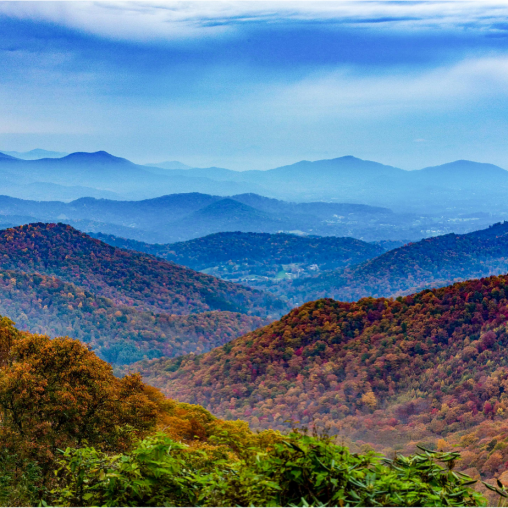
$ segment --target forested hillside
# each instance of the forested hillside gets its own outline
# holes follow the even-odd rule
[[[508,222],[495,224],[487,229],[463,235],[452,234],[430,238],[395,249],[357,266],[307,279],[296,280],[291,283],[291,287],[280,289],[294,302],[303,302],[322,297],[329,297],[349,301],[368,296],[394,296],[408,294],[426,288],[440,287],[454,282],[508,272]]]
[[[159,359],[135,364],[147,381],[159,387],[170,396],[178,395],[184,401],[201,404],[222,417],[247,419],[255,428],[285,429],[288,420],[324,425],[340,435],[367,442],[384,450],[413,450],[418,443],[428,447],[445,448],[455,446],[464,452],[461,469],[473,468],[489,479],[507,469],[508,453],[506,414],[508,410],[508,360],[505,352],[508,345],[507,312],[508,275],[465,282],[396,299],[365,298],[357,302],[347,303],[326,299],[307,303],[276,322],[203,355],[190,355],[173,360]]]
[[[342,444],[335,443],[330,436],[294,431],[285,435],[272,431],[253,433],[243,421],[231,422],[218,419],[203,408],[164,398],[159,391],[143,383],[137,374],[116,379],[110,367],[79,341],[68,338],[50,339],[46,336],[19,332],[6,317],[0,319],[0,407],[2,418],[0,429],[0,503],[4,506],[308,506],[315,503],[337,505],[439,505],[482,506],[486,499],[471,488],[472,478],[451,473],[459,454],[424,452],[408,458],[381,459],[369,453],[352,453]],[[362,483],[368,474],[369,489]]]
[[[43,224],[39,223],[0,231],[0,268],[54,276],[88,290],[99,296],[110,298],[116,304],[122,304],[157,312],[176,314],[185,314],[215,310],[222,310],[262,316],[276,315],[286,308],[284,304],[272,296],[212,277],[147,255],[115,248],[63,224]]]
[[[300,277],[321,271],[325,271],[356,264],[381,254],[385,251],[381,246],[346,237],[311,237],[283,234],[223,232],[188,241],[165,245],[144,243],[103,234],[92,234],[91,236],[114,246],[148,253],[197,270],[204,270],[218,277],[241,282],[252,287],[262,287],[273,291],[275,285],[287,278]]]
[[[36,274],[28,274],[15,271],[0,270],[0,314],[8,315],[15,321],[18,328],[36,333],[43,333],[52,337],[68,335],[89,344],[102,359],[117,365],[128,364],[145,358],[173,357],[192,352],[205,352],[266,324],[268,320],[258,317],[224,311],[217,311],[193,314],[184,316],[155,313],[141,308],[114,304],[109,298],[99,297],[87,290],[70,283],[65,283],[58,278]]]

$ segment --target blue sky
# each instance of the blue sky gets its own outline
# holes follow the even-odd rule
[[[508,169],[508,2],[488,1],[405,2],[347,1],[341,2],[0,2],[0,150],[29,150],[37,147],[67,152],[105,150],[138,162],[177,160],[199,166],[215,165],[237,169],[264,169],[304,159],[312,160],[353,155],[413,170],[462,158],[494,163]]]

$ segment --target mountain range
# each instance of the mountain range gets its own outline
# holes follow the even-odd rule
[[[503,214],[482,213],[459,215],[426,216],[393,212],[386,208],[355,204],[316,202],[299,203],[283,201],[254,194],[240,194],[227,197],[196,193],[168,195],[146,200],[134,201],[88,198],[82,198],[69,202],[24,200],[0,195],[0,223],[7,227],[36,222],[64,222],[82,231],[109,234],[129,239],[151,243],[170,243],[202,237],[213,233],[228,232],[288,233],[324,236],[352,237],[367,241],[414,241],[427,237],[451,232],[462,233],[488,226]],[[43,185],[31,184],[35,188]]]
[[[163,194],[198,192],[223,196],[247,193],[255,193],[274,198],[293,201],[330,201],[388,207],[398,211],[432,214],[453,210],[457,213],[476,211],[489,212],[495,210],[504,213],[508,211],[504,198],[508,185],[508,172],[495,165],[462,160],[414,171],[410,171],[349,156],[311,162],[306,161],[265,171],[234,171],[222,168],[200,168],[168,169],[182,166],[176,161],[151,165],[139,165],[103,151],[92,153],[76,152],[60,158],[44,158],[36,160],[25,160],[7,155],[0,156],[0,179],[5,193],[17,197],[27,197],[26,185],[42,183],[57,185],[59,187],[40,189],[38,199],[53,200],[72,193],[68,187],[77,187],[83,189],[82,197],[112,192],[117,198],[140,199],[157,197]]]

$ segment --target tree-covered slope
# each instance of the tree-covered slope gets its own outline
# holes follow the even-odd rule
[[[54,276],[87,289],[99,296],[111,298],[115,303],[138,307],[155,312],[178,314],[223,310],[263,316],[275,315],[285,308],[283,303],[272,296],[212,277],[147,255],[115,248],[63,224],[45,224],[39,223],[0,231],[0,268]]]
[[[351,453],[347,447],[326,435],[294,431],[285,435],[272,431],[254,433],[243,421],[229,422],[218,419],[203,408],[167,399],[157,390],[143,383],[137,374],[116,379],[110,366],[77,340],[19,332],[6,317],[0,319],[0,411],[2,415],[0,430],[0,503],[4,506],[301,506],[318,505],[393,506],[482,506],[487,500],[471,488],[472,478],[451,472],[459,454],[422,452],[415,456],[384,459],[371,453]],[[490,487],[506,496],[504,490]]]
[[[192,352],[204,352],[216,347],[265,324],[266,319],[225,311],[206,312],[183,316],[155,313],[141,308],[114,304],[109,298],[99,297],[87,290],[70,283],[66,283],[55,277],[2,270],[0,274],[0,314],[9,315],[20,329],[48,335],[52,337],[68,335],[89,344],[102,359],[117,365],[128,364],[142,359],[166,356],[173,357]]]
[[[284,428],[288,419],[328,426],[334,432],[390,449],[413,448],[418,442],[437,447],[440,439],[446,438],[469,452],[463,467],[475,467],[487,477],[502,472],[508,459],[508,442],[494,437],[508,431],[504,422],[508,406],[507,310],[508,275],[466,282],[393,300],[368,298],[352,303],[339,302],[328,299],[307,303],[276,322],[203,355],[191,355],[173,360],[159,359],[136,364],[147,381],[188,402],[199,403],[225,418],[245,418],[256,427]]]
[[[431,238],[412,243],[385,253],[358,266],[310,278],[293,281],[292,287],[286,289],[288,295],[295,301],[303,302],[321,297],[329,297],[349,301],[368,296],[394,296],[411,293],[422,289],[442,286],[458,281],[508,272],[508,223],[498,223],[486,229],[463,235],[450,234]]]
[[[276,265],[296,263],[316,264],[323,270],[356,264],[384,253],[383,247],[352,238],[330,237],[307,237],[280,233],[276,234],[261,233],[221,232],[193,240],[164,245],[154,245],[102,234],[93,234],[92,236],[114,246],[145,252],[182,265],[198,270],[228,263],[251,265]]]

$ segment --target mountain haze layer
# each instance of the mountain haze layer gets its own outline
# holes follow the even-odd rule
[[[427,216],[405,213],[395,213],[388,208],[346,203],[309,202],[305,203],[288,202],[253,194],[239,194],[227,197],[197,193],[167,195],[152,199],[136,201],[125,201],[114,199],[81,198],[70,202],[24,200],[0,195],[0,222],[11,225],[19,225],[32,222],[64,222],[82,231],[109,234],[129,239],[151,243],[170,243],[187,240],[218,232],[252,232],[275,233],[282,232],[318,236],[354,237],[366,241],[412,241],[449,232],[464,233],[492,224],[504,216],[502,212],[496,213],[476,212],[472,214],[451,213]],[[28,184],[36,193],[48,186],[53,186],[58,184]],[[65,192],[79,192],[79,188],[67,186]],[[30,218],[21,222],[14,216]]]
[[[24,160],[7,156],[0,156],[0,181],[12,196],[25,197],[23,186],[40,182],[93,189],[97,192],[111,192],[122,198],[137,199],[156,197],[162,194],[198,192],[226,196],[245,193],[255,193],[270,197],[292,201],[327,201],[364,204],[388,207],[398,211],[421,213],[442,213],[450,209],[458,213],[477,211],[489,212],[493,209],[504,212],[508,210],[503,198],[508,187],[508,172],[494,165],[461,160],[439,166],[412,171],[348,156],[327,160],[305,161],[265,171],[235,171],[214,167],[208,168],[166,169],[180,165],[176,161],[161,163],[163,167],[138,165],[102,151],[92,153],[77,152],[60,158],[46,158],[35,160]],[[59,199],[58,189],[46,189],[44,200]]]

